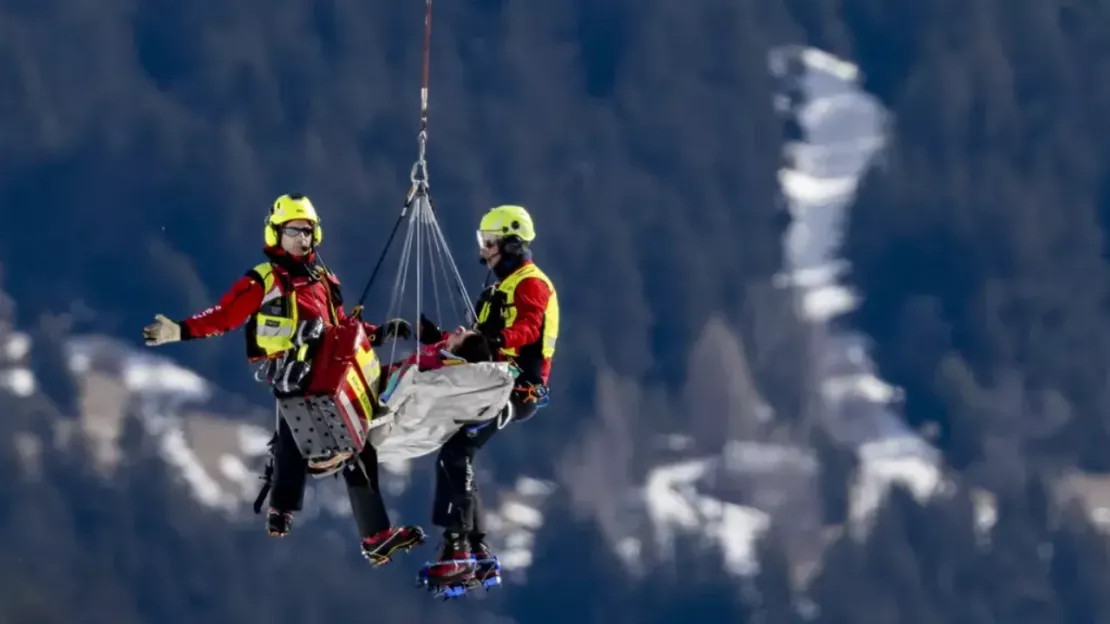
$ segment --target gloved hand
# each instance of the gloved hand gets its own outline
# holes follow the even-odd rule
[[[310,344],[319,339],[324,334],[324,326],[323,319],[319,318],[300,322],[293,337],[293,342],[295,346],[299,347],[306,344]]]
[[[281,394],[291,394],[305,391],[305,383],[308,379],[312,369],[310,362],[304,361],[292,360],[280,368],[271,383],[275,390]]]
[[[405,320],[397,318],[398,319],[392,319],[377,328],[376,332],[379,343],[386,338],[399,338],[403,340],[411,337],[413,333],[411,324]]]
[[[420,324],[417,330],[417,338],[420,343],[424,345],[432,345],[440,341],[443,337],[443,333],[439,326],[429,319],[421,312],[420,319]]]
[[[545,407],[549,400],[549,389],[546,385],[524,384],[514,388],[511,397],[511,422],[518,423],[524,422],[532,418],[540,408]]]
[[[144,327],[143,334],[145,343],[149,346],[156,346],[172,342],[176,342],[181,340],[181,329],[180,325],[161,314],[155,314],[155,322]]]

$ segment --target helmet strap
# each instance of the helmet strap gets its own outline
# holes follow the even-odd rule
[[[527,246],[525,242],[517,235],[509,235],[502,238],[499,242],[499,250],[502,255],[509,256],[522,256]]]
[[[503,250],[498,261],[492,269],[493,274],[499,279],[503,279],[515,271],[527,261],[531,259],[531,255],[530,251],[525,244],[520,244],[515,253],[508,253]]]

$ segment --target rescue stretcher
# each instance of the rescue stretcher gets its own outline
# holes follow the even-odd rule
[[[339,470],[368,443],[374,445],[380,461],[395,462],[410,459],[434,452],[452,435],[465,426],[494,422],[509,402],[516,371],[507,363],[492,362],[470,363],[460,360],[446,360],[443,369],[421,371],[411,364],[394,371],[380,396],[382,366],[362,324],[356,321],[328,327],[319,339],[309,378],[304,391],[278,398],[278,415],[285,420],[302,455],[308,460],[310,473],[319,476],[327,476]]]

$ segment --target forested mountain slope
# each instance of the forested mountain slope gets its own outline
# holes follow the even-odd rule
[[[540,215],[537,257],[561,287],[565,322],[550,409],[486,454],[487,479],[509,488],[522,473],[567,485],[546,503],[527,584],[475,605],[436,605],[407,592],[408,567],[371,573],[354,557],[344,521],[275,545],[251,525],[238,529],[185,494],[140,426],[127,429],[122,466],[112,481],[101,481],[77,439],[56,441],[55,423],[77,415],[80,384],[67,371],[64,345],[72,334],[112,334],[131,340],[154,311],[180,316],[203,308],[258,257],[260,221],[272,197],[288,190],[308,191],[324,213],[329,263],[356,294],[398,208],[415,148],[420,6],[346,2],[11,2],[0,3],[0,61],[10,88],[0,133],[7,228],[0,229],[4,288],[18,304],[15,322],[33,334],[32,365],[46,395],[4,395],[3,553],[1,613],[9,621],[327,620],[367,612],[394,618],[639,621],[673,617],[791,622],[789,576],[808,580],[799,611],[820,621],[1107,622],[1105,545],[1084,514],[1058,500],[1078,470],[1105,468],[1107,138],[1108,3],[1023,0],[974,2],[768,1],[557,3],[482,2],[437,4],[433,58],[431,164],[438,204],[452,246],[467,250],[477,215],[490,204],[518,200]],[[821,498],[834,501],[854,472],[851,458],[812,417],[813,327],[798,313],[799,290],[775,286],[788,265],[780,154],[797,129],[774,105],[778,83],[767,67],[772,50],[794,42],[821,48],[859,64],[866,88],[891,112],[885,145],[848,208],[842,251],[860,311],[839,323],[870,338],[878,376],[903,389],[907,424],[935,438],[952,490],[923,502],[895,493],[857,541],[841,527],[843,507],[825,510],[827,551],[802,574],[793,538],[774,522],[760,574],[743,581],[723,573],[720,550],[680,540],[670,555],[642,539],[640,576],[614,555],[608,526],[625,527],[620,507],[599,515],[596,500],[614,500],[658,466],[660,435],[688,433],[680,460],[752,438],[822,447]],[[237,338],[167,349],[168,354],[254,405],[262,390],[250,385]],[[697,345],[726,345],[735,336],[752,383],[727,386],[743,410],[697,400],[726,360]],[[972,492],[992,492],[998,514],[989,535],[976,519]],[[738,480],[719,482],[713,497],[743,503],[753,490]],[[476,285],[482,276],[467,260],[463,276]],[[428,493],[410,492],[414,514]],[[370,312],[385,310],[377,291]]]

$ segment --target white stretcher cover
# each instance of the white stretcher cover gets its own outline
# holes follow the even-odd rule
[[[467,363],[454,360],[437,370],[419,371],[413,364],[393,372],[380,401],[390,411],[379,417],[383,423],[371,429],[370,440],[377,450],[379,461],[390,462],[411,459],[437,451],[447,440],[464,426],[495,420],[510,400],[517,372],[508,362]]]

